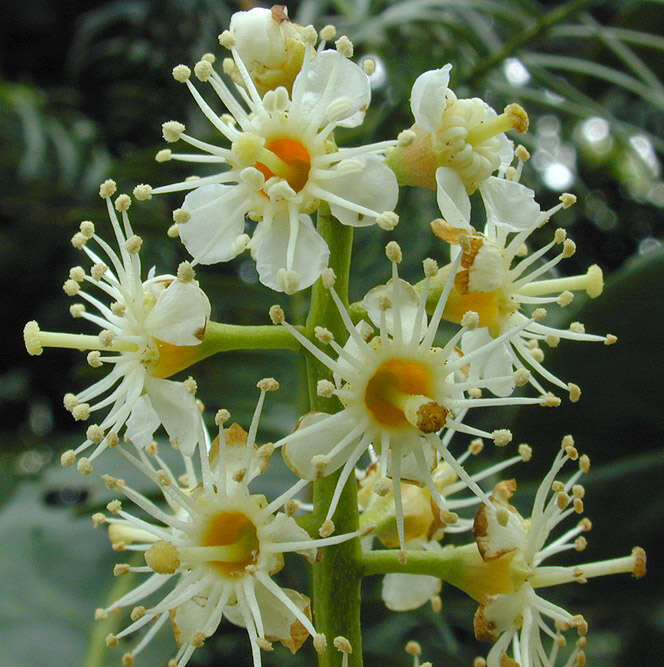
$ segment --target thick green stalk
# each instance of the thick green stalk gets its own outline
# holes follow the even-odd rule
[[[360,615],[361,589],[361,574],[360,570],[361,548],[358,538],[339,545],[325,548],[321,561],[315,564],[313,574],[314,620],[316,629],[327,636],[328,649],[319,656],[319,667],[338,667],[341,657],[331,643],[336,636],[342,635],[350,641],[353,651],[349,658],[349,667],[362,667],[362,651]],[[349,275],[353,235],[353,228],[342,225],[331,216],[327,210],[320,210],[318,216],[317,229],[330,248],[330,265],[337,277],[335,288],[343,302],[347,304]],[[306,326],[306,334],[314,341],[314,326],[323,326],[330,330],[340,344],[344,344],[347,333],[328,291],[319,280],[312,288],[311,304]],[[357,530],[359,523],[356,482],[352,478],[342,492],[333,520],[338,534]],[[307,357],[307,376],[311,410],[331,413],[338,412],[341,406],[336,398],[320,398],[316,392],[317,380],[331,377],[330,371],[314,358]],[[339,475],[335,473],[313,483],[315,525],[320,526],[328,509]]]

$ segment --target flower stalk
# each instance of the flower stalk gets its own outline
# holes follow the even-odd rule
[[[331,639],[341,635],[347,638],[353,650],[348,656],[348,667],[362,667],[362,653],[360,615],[361,589],[361,573],[359,565],[361,554],[360,542],[357,538],[342,544],[326,548],[322,559],[314,565],[313,582],[314,620],[318,631],[325,634],[328,640],[327,650],[318,655],[319,667],[332,667],[338,665],[338,655]],[[321,209],[318,213],[317,230],[330,247],[330,265],[337,277],[335,286],[341,299],[347,304],[350,264],[353,235],[352,228],[341,224],[330,215],[328,210]],[[326,326],[341,343],[345,340],[345,329],[328,291],[319,279],[312,288],[311,304],[305,332],[315,342],[314,326]],[[334,518],[336,533],[357,531],[359,524],[356,483],[352,478],[342,492]],[[336,398],[326,398],[317,395],[316,387],[318,380],[331,378],[328,369],[312,357],[307,357],[307,377],[311,410],[337,413],[341,406]],[[331,501],[341,471],[313,482],[315,526],[320,526]]]

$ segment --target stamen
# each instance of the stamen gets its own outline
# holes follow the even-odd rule
[[[475,146],[499,134],[513,129],[519,132],[526,132],[528,128],[529,122],[528,116],[524,109],[518,104],[511,104],[506,106],[503,113],[471,129],[466,136],[466,142],[471,145]]]

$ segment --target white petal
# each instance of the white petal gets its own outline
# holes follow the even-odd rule
[[[266,542],[278,543],[283,542],[310,542],[311,538],[307,531],[300,527],[294,519],[280,512],[275,517],[269,524],[262,526],[258,529],[258,535],[261,543]],[[317,548],[310,548],[297,551],[300,554],[304,556],[313,563],[317,552]]]
[[[343,356],[338,356],[337,363],[338,371],[333,372],[333,379],[338,388],[343,380],[347,380],[357,372],[355,367],[351,362],[346,360]],[[357,359],[363,359],[366,354],[366,348],[363,349],[353,336],[349,336],[344,345],[343,350]],[[355,325],[355,329],[362,335],[363,328],[369,324],[366,320],[362,320]]]
[[[414,329],[417,327],[418,332],[423,333],[427,324],[427,318],[424,309],[418,322],[418,316],[420,298],[413,286],[403,279],[399,279],[399,289],[398,296],[402,335],[405,340],[410,340]],[[363,299],[363,303],[369,317],[376,327],[380,327],[381,311],[378,301],[383,297],[388,297],[394,305],[394,292],[392,279],[385,285],[380,285],[370,290]],[[385,312],[385,322],[389,333],[394,334],[394,308],[390,307]]]
[[[446,105],[445,95],[448,87],[451,64],[447,64],[441,69],[424,72],[416,79],[411,92],[410,104],[416,125],[428,132],[436,132],[443,111]]]
[[[285,462],[300,478],[313,480],[317,478],[319,474],[318,470],[313,466],[311,461],[313,456],[326,456],[336,444],[357,425],[350,417],[347,410],[332,415],[321,413],[310,413],[300,420],[297,430],[287,438],[287,442],[282,449],[282,455]],[[359,436],[332,459],[324,471],[325,475],[332,473],[344,464],[347,457],[348,447],[353,447],[359,440]]]
[[[194,396],[185,389],[183,383],[157,378],[147,377],[145,387],[153,406],[170,438],[178,444],[179,448],[185,456],[191,456],[201,434],[201,418],[200,413],[196,405]]]
[[[270,9],[256,7],[248,11],[236,12],[232,15],[229,28],[235,37],[236,41],[235,45],[243,62],[250,67],[255,63],[269,67],[277,67],[282,64],[286,56],[286,45],[279,23],[274,20]]]
[[[340,169],[334,178],[325,179],[322,185],[327,190],[351,202],[380,213],[393,210],[397,204],[398,196],[398,184],[395,174],[385,163],[382,159],[372,156],[363,158],[365,165],[361,171],[346,172]],[[330,211],[343,224],[354,226],[366,226],[374,224],[375,220],[336,203],[330,203]]]
[[[540,223],[540,208],[534,198],[534,191],[517,182],[495,177],[490,177],[480,185],[480,190],[487,213],[487,225],[503,226],[507,231],[518,231],[528,229]]]
[[[271,641],[278,640],[295,652],[306,638],[308,634],[298,622],[293,612],[288,609],[283,602],[258,581],[255,583],[255,593],[257,602],[260,609],[265,635]],[[294,590],[286,588],[281,588],[281,592],[293,602],[306,616],[310,616],[310,601],[308,597]]]
[[[355,127],[363,121],[364,113],[370,104],[371,94],[368,76],[360,67],[336,51],[324,50],[311,60],[307,61],[294,81],[292,97],[294,107],[298,116],[315,124],[317,129],[328,123],[328,109],[331,103],[342,97],[348,99],[349,103],[346,114],[338,120],[337,124],[346,127]]]
[[[238,202],[246,189],[240,185],[213,184],[200,187],[192,191],[185,197],[182,208],[191,213],[191,220],[179,226],[179,236],[190,254],[203,264],[211,264],[230,260],[239,254],[235,241],[244,229],[244,209],[237,212]],[[209,249],[207,249],[213,238],[217,238]]]
[[[256,266],[261,283],[276,291],[283,291],[283,287],[277,279],[277,275],[280,269],[285,269],[290,235],[290,226],[288,218],[284,216],[277,216],[267,231],[263,232],[265,222],[259,223],[255,233],[261,237],[255,246]],[[314,283],[328,264],[329,250],[325,241],[316,231],[309,216],[303,214],[299,216],[299,225],[291,269],[299,275],[298,290],[305,289]]]
[[[470,215],[471,209],[470,200],[466,192],[464,184],[457,172],[447,167],[440,167],[436,170],[437,192],[437,202],[443,217],[452,227],[470,230]]]
[[[198,597],[186,601],[178,606],[171,615],[171,620],[175,637],[178,645],[189,643],[193,640],[195,634],[199,632],[206,625],[217,601]]]
[[[506,168],[511,164],[514,158],[514,142],[508,138],[505,133],[501,133],[497,137],[500,143],[500,147],[498,152],[500,159],[499,173],[503,173]]]
[[[382,590],[382,597],[389,610],[396,611],[406,611],[415,609],[425,604],[441,591],[441,580],[433,576],[395,573],[384,575]]]
[[[199,345],[211,311],[209,300],[196,281],[184,283],[176,279],[164,290],[160,294],[154,307],[146,319],[145,326],[155,337],[173,345]]]
[[[152,442],[154,431],[158,428],[161,423],[159,416],[155,411],[148,396],[144,393],[136,402],[126,423],[126,436],[136,447],[143,448]]]
[[[511,377],[513,370],[510,352],[510,344],[507,340],[503,345],[493,349],[485,354],[481,354],[471,360],[470,365],[471,378],[490,380],[491,378],[508,376],[507,380],[496,381],[490,382],[487,386],[490,391],[498,396],[509,396],[515,387],[514,382]],[[485,326],[462,334],[461,348],[465,355],[490,343],[493,339]]]

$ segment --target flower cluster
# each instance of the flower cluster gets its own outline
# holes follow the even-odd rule
[[[488,440],[502,449],[512,443],[512,432],[499,422],[483,429],[470,420],[476,412],[502,406],[557,407],[562,401],[547,384],[579,401],[582,389],[546,368],[541,343],[555,348],[561,341],[616,343],[616,336],[588,334],[578,321],[565,330],[547,323],[547,306],[568,306],[577,290],[597,298],[603,290],[602,270],[593,264],[583,276],[554,275],[560,262],[575,253],[575,243],[558,228],[548,244],[533,248],[532,233],[577,200],[567,192],[554,207],[542,211],[533,191],[519,182],[529,154],[505,135],[528,130],[528,114],[516,103],[498,114],[481,99],[459,99],[450,88],[451,64],[416,76],[409,101],[415,124],[392,139],[350,147],[337,145],[336,128],[360,128],[370,103],[372,60],[353,63],[353,44],[334,30],[291,23],[283,6],[236,13],[218,40],[230,53],[217,72],[215,55],[205,53],[193,68],[177,64],[172,77],[186,88],[221,139],[220,144],[192,137],[178,120],[162,123],[165,142],[189,144],[197,153],[158,152],[156,160],[211,164],[220,171],[161,186],[136,185],[135,200],[185,191],[168,235],[178,237],[192,258],[171,275],[141,272],[141,238],[134,232],[127,213],[132,201],[110,179],[101,186],[115,243],[104,241],[91,221],[83,221],[71,241],[92,263],[71,268],[63,290],[78,299],[69,312],[94,326],[95,334],[47,333],[33,320],[24,329],[25,348],[34,356],[51,347],[85,350],[89,366],[108,371],[86,389],[65,395],[64,406],[78,422],[104,410],[81,444],[62,454],[62,462],[88,475],[105,449],[103,482],[120,496],[92,516],[95,526],[106,525],[114,551],[134,555],[114,567],[114,575],[145,574],[141,583],[95,614],[99,620],[122,608],[130,608],[130,624],[105,639],[112,648],[139,631],[143,634],[121,658],[128,667],[163,626],[170,625],[177,647],[168,667],[182,667],[225,620],[247,629],[254,667],[278,641],[295,653],[311,635],[315,651],[344,665],[361,664],[359,631],[351,607],[358,605],[361,576],[384,573],[383,599],[390,611],[408,611],[429,602],[439,611],[444,581],[476,600],[475,636],[494,645],[474,666],[555,667],[568,629],[575,628],[580,637],[565,665],[585,665],[586,620],[541,597],[540,588],[619,573],[645,574],[645,552],[637,546],[628,557],[573,566],[546,566],[544,561],[562,552],[585,549],[588,518],[550,540],[560,523],[583,510],[584,487],[578,481],[591,465],[567,435],[537,491],[527,519],[510,503],[518,484],[498,476],[533,457],[533,447],[520,443],[516,454],[486,465],[477,464]],[[258,381],[259,398],[247,432],[222,408],[215,414],[215,439],[208,434],[195,379],[167,379],[221,349],[254,349],[263,346],[297,350],[307,359],[311,409],[273,443],[256,445],[265,396],[280,386],[272,377]],[[449,263],[424,258],[422,281],[412,285],[399,274],[404,252],[394,240],[384,246],[392,277],[384,284],[363,286],[360,302],[348,304],[350,252],[350,228],[375,225],[385,232],[396,227],[399,183],[435,190],[442,217],[421,228],[449,245]],[[263,286],[288,295],[313,286],[306,326],[289,322],[281,305],[269,308],[272,325],[249,327],[211,323],[211,303],[197,282],[193,267],[229,261],[249,249]],[[304,556],[319,573],[313,599],[277,583],[288,552]],[[277,450],[298,479],[272,500],[249,489]],[[127,461],[153,490],[144,491],[113,474],[113,460]],[[473,228],[470,196],[484,204],[484,229]],[[153,437],[162,425],[175,452],[164,453]],[[233,328],[233,345],[211,346],[211,328],[218,337]],[[458,547],[442,543],[449,533],[475,535]],[[405,648],[417,667],[423,649],[414,641]],[[453,454],[452,438],[471,440],[463,454]],[[570,460],[579,468],[564,482],[557,476]],[[206,100],[199,84],[208,84],[218,99],[213,107]],[[295,499],[312,484],[313,504]],[[334,613],[335,595],[344,596],[341,615]]]

